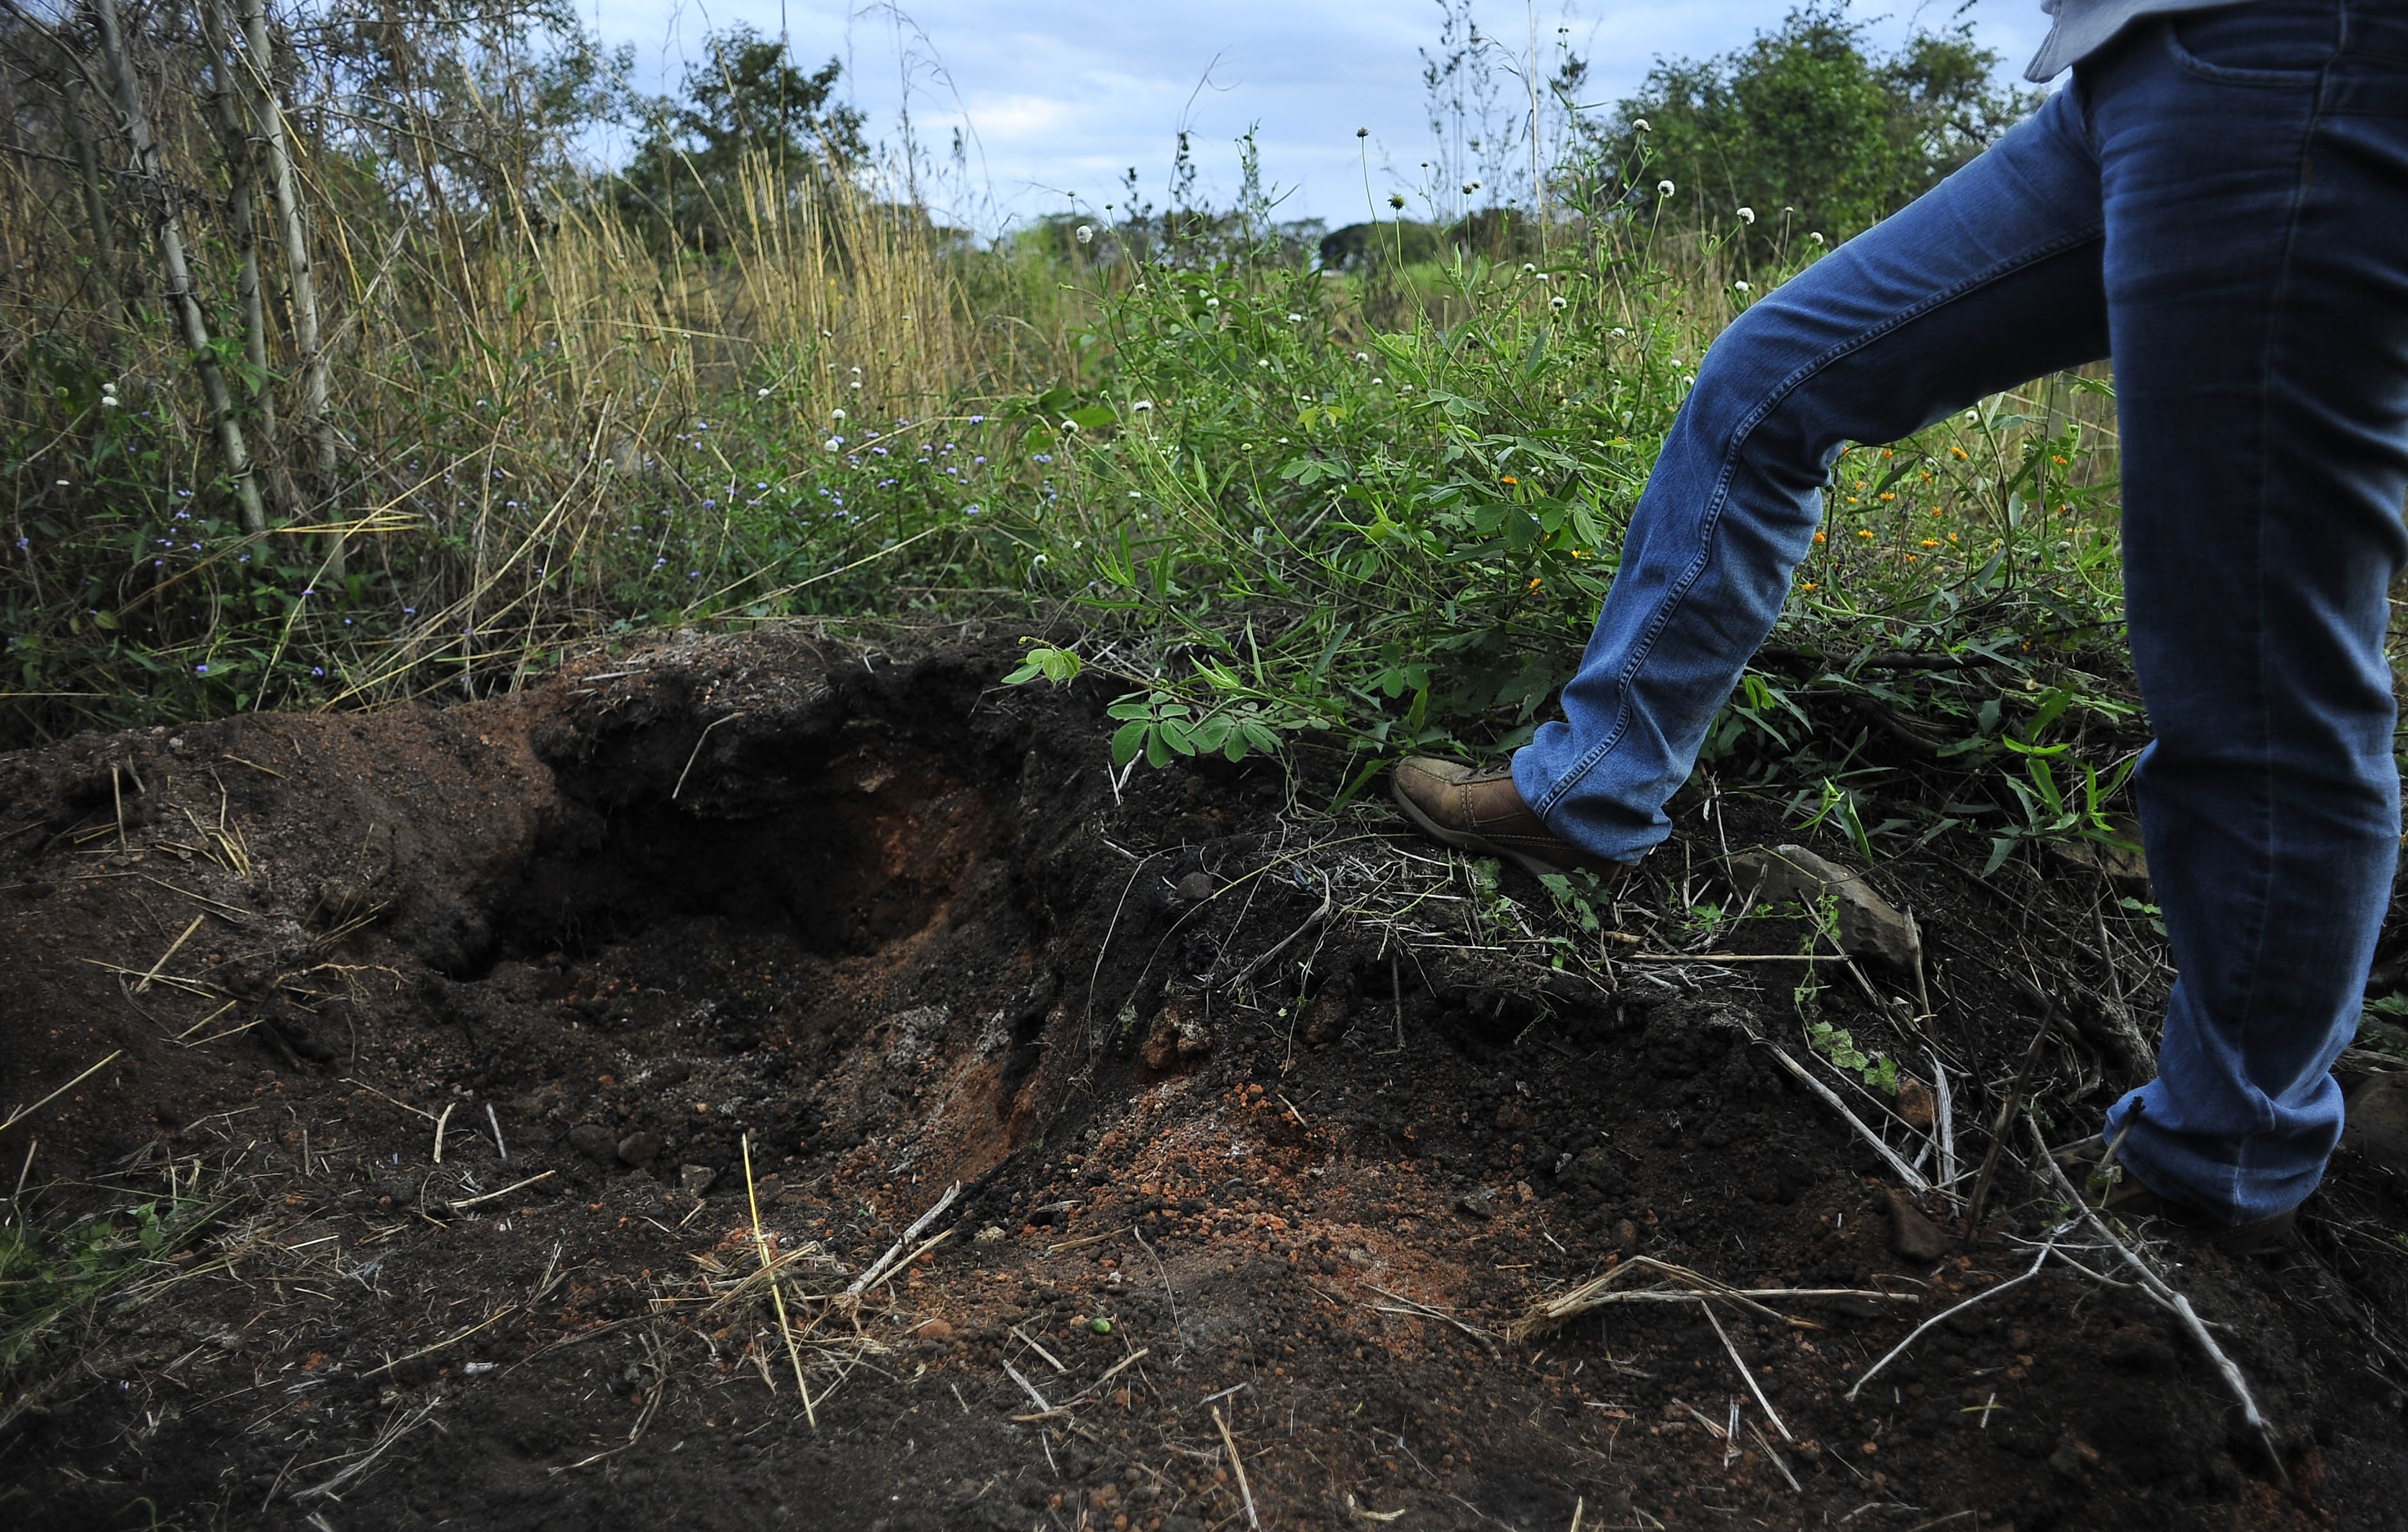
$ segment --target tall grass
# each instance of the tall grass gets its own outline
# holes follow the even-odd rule
[[[1270,751],[1308,737],[1353,757],[1352,784],[1403,748],[1502,749],[1527,736],[1573,663],[1617,566],[1621,531],[1706,346],[1738,311],[1822,253],[1820,244],[1622,189],[1654,184],[1636,143],[1551,183],[1616,191],[1608,203],[1475,221],[1446,239],[1381,222],[1358,267],[1324,271],[1254,215],[1139,217],[981,244],[867,176],[747,165],[716,195],[707,249],[630,214],[598,183],[460,197],[388,178],[322,139],[303,158],[345,454],[337,483],[310,484],[270,412],[294,363],[289,325],[273,322],[246,420],[287,479],[269,531],[243,535],[186,364],[140,279],[138,231],[117,226],[116,269],[50,161],[4,162],[0,242],[86,253],[87,260],[17,261],[0,279],[0,450],[17,486],[0,611],[8,637],[0,723],[11,738],[246,708],[351,706],[519,686],[579,645],[673,624],[984,610],[1082,614],[1091,638],[1041,654],[1035,674],[1117,676],[1122,757]],[[2068,784],[2114,780],[2131,708],[2097,653],[2118,611],[2111,398],[2096,379],[2051,379],[1899,444],[1852,451],[1829,490],[1829,522],[1768,655],[1715,729],[1709,762],[1846,812],[1869,836],[1939,833],[1880,809],[1885,737],[1960,769],[2001,766],[1993,838],[2101,829]],[[191,198],[182,217],[226,336],[240,242],[222,202]],[[206,137],[188,122],[170,141],[192,184],[221,185]],[[2042,730],[2076,745],[2098,727],[2097,761],[2029,769]]]

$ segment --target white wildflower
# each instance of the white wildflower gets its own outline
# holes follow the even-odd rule
[[[1220,305],[1220,300],[1215,296],[1208,296],[1206,303],[1207,308],[1217,308]]]
[[[1675,183],[1670,179],[1660,180],[1657,189],[1660,196],[1668,198],[1673,196],[1676,191]]]
[[[1737,215],[1743,223],[1752,225],[1756,221],[1756,216],[1754,209],[1749,207],[1742,206],[1737,208]]]
[[[838,408],[831,410],[831,419],[840,422],[847,418],[847,413],[842,408]]]
[[[1568,299],[1560,295],[1556,295],[1550,298],[1550,306],[1552,309],[1558,311],[1565,309],[1568,306]]]
[[[1077,226],[1074,232],[1077,242],[1082,246],[1091,243],[1094,236],[1094,229],[1092,225],[1082,223]]]
[[[1810,232],[1807,236],[1812,243],[1819,247],[1825,245],[1825,236],[1819,232]]]
[[[1735,291],[1744,294],[1752,291],[1751,284],[1742,279],[1734,281],[1732,285]]]
[[[1132,412],[1145,412],[1153,410],[1154,407],[1153,401],[1146,399],[1141,399],[1134,402],[1131,407]]]
[[[1647,120],[1641,118],[1633,120],[1632,127],[1635,131],[1641,133],[1652,132],[1652,126]]]

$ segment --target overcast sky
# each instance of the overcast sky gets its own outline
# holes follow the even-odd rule
[[[1145,196],[1162,205],[1178,129],[1194,130],[1205,200],[1226,205],[1238,183],[1236,136],[1257,123],[1265,179],[1288,193],[1281,213],[1342,224],[1366,217],[1365,150],[1373,199],[1415,183],[1430,150],[1419,48],[1435,49],[1440,13],[1436,0],[1224,0],[1086,6],[1050,0],[915,0],[904,7],[804,0],[579,0],[605,41],[635,47],[640,87],[672,92],[704,35],[743,21],[773,36],[783,27],[806,69],[836,56],[874,139],[894,142],[907,98],[919,138],[944,152],[958,127],[968,136],[971,205],[953,208],[956,219],[991,229],[1009,220],[1114,202],[1123,172],[1136,166]],[[1654,5],[1475,0],[1479,24],[1519,66],[1535,31],[1542,64],[1551,62],[1558,33],[1592,65],[1585,101],[1609,103],[1629,93],[1657,57],[1722,53],[1781,23],[1792,0],[1680,0]],[[2004,56],[2006,74],[2018,74],[2046,31],[2037,0],[1978,0],[1968,12],[1981,39]],[[1860,1],[1855,9],[1885,46],[1905,36],[1915,11],[1913,0],[1888,9]],[[1956,0],[1938,0],[1921,11],[1928,24],[1946,24]]]

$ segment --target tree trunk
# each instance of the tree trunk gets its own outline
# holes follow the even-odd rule
[[[293,509],[292,487],[278,471],[277,431],[273,394],[264,386],[269,371],[267,314],[262,285],[257,206],[259,193],[256,160],[240,97],[232,35],[220,0],[199,0],[198,10],[209,53],[210,95],[229,181],[230,222],[238,256],[237,289],[245,322],[245,358],[257,379],[263,468],[274,499],[288,515]]]
[[[139,79],[124,47],[115,0],[93,0],[104,52],[115,82],[121,113],[133,148],[134,168],[156,198],[155,228],[167,302],[177,314],[240,503],[241,519],[247,533],[265,533],[266,520],[233,397],[213,350],[203,309],[194,291],[183,247],[178,202],[142,103]]]
[[[340,521],[336,508],[337,448],[335,427],[328,411],[328,362],[322,345],[308,235],[299,201],[284,119],[273,80],[271,45],[263,0],[239,0],[242,26],[249,51],[252,106],[281,230],[290,279],[294,331],[299,364],[299,395],[295,408],[294,430],[314,446],[317,502],[328,521]],[[329,558],[331,570],[339,576],[344,565],[344,536],[339,529],[330,535]]]
[[[126,318],[122,285],[123,269],[116,241],[84,88],[72,62],[66,62],[61,70],[65,120],[78,168],[79,187],[94,239],[94,254],[106,313],[122,322]]]

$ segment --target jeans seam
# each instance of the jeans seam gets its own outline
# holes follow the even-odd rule
[[[1974,291],[2101,236],[2103,220],[2016,256],[2005,259],[1839,343],[1798,366],[1739,423],[1721,451],[1721,465],[1702,523],[1698,551],[1668,592],[1616,680],[1618,697],[1614,720],[1605,736],[1530,806],[1541,818],[1571,791],[1622,741],[1632,717],[1631,688],[1652,655],[1655,644],[1712,560],[1712,551],[1739,455],[1756,428],[1811,379],[1846,357]]]
[[[2254,620],[2258,635],[2257,673],[2253,678],[2260,733],[2258,772],[2261,821],[2259,841],[2267,850],[2267,864],[2257,889],[2255,928],[2251,933],[2249,981],[2236,1023],[2236,1043],[2245,1043],[2247,1018],[2257,1012],[2260,978],[2265,966],[2273,867],[2278,851],[2274,838],[2273,723],[2266,666],[2268,535],[2272,520],[2269,504],[2272,493],[2269,444],[2272,441],[2277,353],[2285,312],[2293,292],[2299,237],[2314,142],[2324,115],[2321,86],[2301,131],[2279,267],[2269,305],[2267,331],[2258,375],[2261,379],[2259,463],[2257,511]],[[2235,1158],[2235,1191],[2239,1189],[2250,1146],[2245,1138]],[[2260,1131],[2272,1131],[2277,1114],[2269,1102]]]

